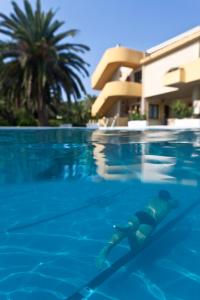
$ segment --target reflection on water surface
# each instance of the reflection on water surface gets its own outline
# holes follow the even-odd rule
[[[199,179],[200,173],[200,161],[199,157],[200,143],[200,131],[189,132],[167,131],[156,132],[152,131],[146,132],[128,132],[124,131],[114,132],[77,130],[33,131],[21,131],[6,131],[0,135],[0,169],[1,175],[0,179],[1,183],[9,183],[56,180],[62,181],[69,180],[118,180],[122,181],[131,180],[138,180],[142,182],[160,182],[179,183],[187,185],[196,185]]]

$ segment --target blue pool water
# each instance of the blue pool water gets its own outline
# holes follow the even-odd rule
[[[135,211],[140,209],[162,189],[167,189],[180,203],[180,207],[170,215],[167,221],[171,220],[189,205],[200,197],[200,131],[184,132],[157,131],[142,132],[108,132],[62,129],[64,130],[0,130],[0,137],[0,296],[1,300],[47,300],[65,299],[99,272],[95,262],[99,252],[111,236],[113,224],[125,224]],[[142,300],[200,300],[200,208],[198,207],[176,225],[160,240],[135,260],[121,269],[111,278],[99,287],[90,299],[99,300],[129,300],[133,299]],[[110,264],[129,250],[126,240],[113,250],[109,258]]]

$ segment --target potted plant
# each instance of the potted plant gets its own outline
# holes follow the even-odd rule
[[[200,119],[195,117],[193,117],[193,108],[187,105],[187,104],[180,100],[178,100],[174,103],[173,103],[171,107],[172,111],[173,118],[172,119],[168,119],[168,125],[171,125],[181,129],[192,128],[199,128],[200,126]]]
[[[146,117],[147,116],[143,115],[139,112],[134,112],[129,115],[128,127],[130,128],[137,129],[142,129],[146,127],[147,126]]]
[[[177,119],[190,118],[192,117],[193,111],[192,107],[187,106],[185,103],[179,100],[176,101],[176,102],[172,104],[171,109],[172,107],[172,112],[173,116]]]

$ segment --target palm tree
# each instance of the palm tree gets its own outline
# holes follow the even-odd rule
[[[73,101],[79,99],[85,90],[80,76],[88,76],[87,68],[88,64],[80,56],[90,49],[87,45],[66,42],[66,38],[73,37],[77,35],[77,30],[60,31],[64,23],[55,19],[55,12],[51,9],[45,13],[41,8],[41,1],[37,0],[35,11],[28,0],[24,0],[24,9],[21,9],[16,2],[12,2],[13,12],[8,16],[0,12],[0,33],[4,34],[9,40],[4,41],[0,41],[0,58],[1,62],[0,77],[0,93],[5,95],[10,100],[18,107],[24,106],[28,110],[35,114],[39,120],[40,125],[46,125],[48,120],[47,111],[51,106],[54,106],[62,100],[62,93],[65,92],[69,104]]]

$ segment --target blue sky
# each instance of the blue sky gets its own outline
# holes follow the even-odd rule
[[[41,0],[42,4],[45,9],[51,8],[58,9],[57,13],[57,17],[66,22],[65,29],[74,28],[81,30],[74,41],[84,43],[91,47],[91,51],[84,57],[91,65],[89,70],[91,75],[105,50],[110,47],[114,47],[119,43],[124,46],[140,50],[144,50],[151,47],[187,30],[200,24],[200,0],[170,0],[166,1],[156,0],[89,0]],[[11,11],[11,0],[0,0],[0,11],[6,13]],[[90,79],[85,79],[84,82],[89,93],[95,93],[90,87]],[[24,0],[17,0],[16,3],[22,4]],[[34,4],[35,0],[29,1]]]

